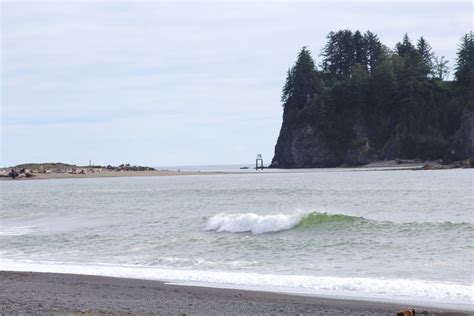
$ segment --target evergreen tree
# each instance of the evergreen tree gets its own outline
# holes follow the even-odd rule
[[[380,113],[389,113],[393,110],[392,105],[393,101],[397,88],[397,81],[396,76],[394,70],[393,62],[389,59],[385,59],[378,64],[373,71],[371,76],[370,85],[371,103],[372,110],[376,111]]]
[[[362,65],[368,72],[374,69],[377,63],[383,56],[383,46],[376,35],[368,30],[363,36],[359,30],[353,33],[349,30],[342,30],[337,32],[332,32],[327,36],[328,41],[321,54],[323,56],[322,67],[324,72],[334,78],[338,79],[347,78],[351,76],[356,64]]]
[[[329,33],[328,37],[328,42],[322,51],[321,55],[324,57],[322,63],[323,71],[329,74],[333,77],[339,79],[350,76],[353,67],[355,63],[355,58],[353,38],[352,31],[348,30],[342,30],[335,33],[333,32]]]
[[[366,64],[368,69],[372,72],[375,68],[377,63],[383,54],[383,50],[382,45],[377,36],[373,33],[369,31],[367,31],[364,35],[364,40],[366,47]]]
[[[415,49],[407,33],[405,33],[403,37],[402,42],[397,43],[396,47],[396,51],[398,54],[400,56],[404,58],[405,58],[411,55],[415,50]]]
[[[464,87],[468,87],[472,83],[474,76],[474,35],[472,31],[463,36],[462,41],[459,47],[457,54],[457,63],[455,69],[455,76],[458,83]]]
[[[324,72],[333,75],[331,76],[335,76],[339,73],[339,68],[336,54],[338,50],[336,40],[336,36],[335,32],[330,32],[327,36],[327,43],[323,49],[320,55],[324,57],[321,64]]]
[[[422,74],[426,75],[431,74],[433,69],[433,65],[434,53],[432,52],[432,48],[430,44],[422,37],[418,40],[417,45],[417,50],[419,54],[420,54],[423,61],[423,65],[420,67]]]
[[[362,34],[358,30],[354,33],[353,38],[354,59],[354,63],[362,66],[366,69],[367,63],[367,46],[366,41]]]
[[[421,57],[416,50],[408,36],[405,32],[402,42],[397,43],[396,48],[397,53],[403,60],[403,68],[398,74],[399,89],[398,92],[398,102],[401,114],[408,115],[415,101],[415,91],[417,84],[418,75],[419,75],[418,67]]]
[[[361,109],[366,105],[366,99],[368,87],[369,79],[368,75],[366,70],[362,64],[355,64],[352,75],[349,82],[351,86],[350,87],[352,91],[352,105],[354,108]]]
[[[341,64],[341,75],[344,77],[349,77],[352,73],[352,69],[355,63],[354,45],[352,31],[348,30],[343,30],[339,35],[339,44],[341,52],[340,56]]]
[[[282,90],[282,93],[281,100],[284,105],[288,100],[292,93],[294,85],[294,78],[292,69],[288,69],[285,84]]]
[[[315,95],[320,89],[320,84],[318,81],[318,75],[316,70],[314,61],[309,50],[304,46],[299,53],[295,64],[292,69],[288,70],[286,82],[282,90],[282,102],[284,103],[284,107],[291,107],[299,109],[303,108]]]

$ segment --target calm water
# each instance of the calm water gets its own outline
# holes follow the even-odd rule
[[[83,273],[167,280],[175,282],[330,295],[460,304],[473,304],[474,254],[474,207],[473,170],[423,171],[379,171],[324,170],[298,173],[268,173],[198,176],[15,181],[1,182],[0,247],[0,269]]]

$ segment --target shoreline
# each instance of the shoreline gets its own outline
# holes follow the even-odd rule
[[[444,166],[436,162],[412,162],[398,163],[395,161],[376,161],[360,166],[343,166],[328,168],[271,168],[265,167],[266,172],[263,170],[259,171],[252,168],[244,171],[231,169],[227,170],[175,170],[164,169],[137,171],[109,171],[109,170],[80,173],[55,172],[47,173],[34,173],[29,177],[19,177],[15,179],[10,178],[6,174],[9,168],[0,169],[3,173],[0,176],[0,181],[5,181],[59,179],[77,179],[100,178],[137,177],[172,176],[212,175],[231,175],[254,174],[267,174],[290,173],[339,171],[343,172],[380,171],[432,171],[458,169],[463,169],[464,167]],[[183,168],[188,168],[184,165]]]
[[[165,176],[176,176],[199,175],[206,175],[227,174],[224,172],[217,172],[185,171],[163,170],[156,170],[152,171],[110,171],[94,172],[82,174],[62,173],[36,173],[31,177],[23,177],[15,179],[8,177],[4,176],[0,177],[0,181],[12,181],[37,180],[60,179],[77,179],[100,178],[107,178],[130,177],[142,177]]]
[[[227,314],[317,314],[340,315],[395,315],[399,311],[413,308],[419,313],[426,311],[431,315],[469,315],[473,312],[414,304],[390,303],[300,295],[258,291],[171,284],[161,281],[73,274],[29,272],[0,271],[0,314],[50,314],[59,315],[77,313],[93,315],[114,314]]]

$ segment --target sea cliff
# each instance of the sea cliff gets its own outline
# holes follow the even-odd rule
[[[384,160],[397,160],[442,161],[446,163],[474,158],[474,84],[472,73],[474,69],[474,45],[472,32],[465,35],[459,47],[454,80],[446,80],[446,63],[441,64],[426,40],[422,36],[414,46],[407,34],[392,50],[383,45],[375,34],[368,32],[364,34],[344,30],[328,34],[328,42],[321,52],[322,60],[318,69],[309,49],[303,46],[293,67],[289,69],[282,93],[283,119],[272,162],[270,168],[309,168],[365,165],[370,162]]]

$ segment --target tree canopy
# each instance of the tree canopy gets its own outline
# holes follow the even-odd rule
[[[312,99],[319,90],[318,81],[318,74],[316,70],[314,61],[309,50],[304,46],[299,53],[296,63],[292,68],[288,70],[286,81],[282,91],[282,102],[287,106],[293,105],[299,108],[304,107],[308,100]]]
[[[327,42],[320,52],[320,71],[316,67],[316,63],[307,47],[302,48],[293,67],[288,70],[286,81],[282,91],[282,100],[285,111],[284,116],[295,126],[307,124],[319,127],[334,147],[346,150],[353,138],[353,128],[355,120],[362,118],[369,131],[370,142],[375,151],[388,155],[391,150],[396,157],[405,158],[438,159],[443,157],[451,138],[459,126],[462,111],[467,107],[474,108],[474,47],[472,31],[463,36],[458,49],[454,75],[455,81],[445,81],[449,73],[448,61],[442,56],[437,56],[427,39],[421,37],[414,43],[406,33],[392,50],[381,43],[377,35],[369,31],[363,33],[359,31],[341,30],[327,34]]]

